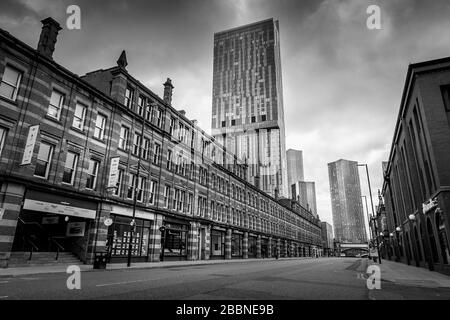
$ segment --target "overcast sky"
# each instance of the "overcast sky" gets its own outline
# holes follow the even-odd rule
[[[281,45],[287,148],[304,150],[305,179],[316,182],[318,212],[323,221],[332,222],[327,163],[343,158],[369,164],[375,205],[377,189],[382,185],[381,161],[387,160],[408,64],[450,55],[450,2],[446,0],[421,1],[409,0],[384,1],[342,0],[236,0],[132,1],[121,0],[107,1],[1,0],[0,5],[0,26],[34,48],[37,44],[41,27],[40,20],[51,15],[64,27],[59,36],[54,56],[55,60],[79,75],[96,69],[114,66],[122,48],[128,52],[128,71],[162,97],[162,84],[169,76],[175,86],[173,103],[176,108],[186,110],[189,118],[198,120],[201,127],[210,133],[211,112],[213,36],[214,32],[273,17],[280,21]],[[81,30],[68,30],[64,24],[67,18],[66,9],[69,4],[78,4],[81,9]],[[381,7],[382,30],[367,30],[367,7],[373,3]],[[362,195],[368,195],[366,177],[361,169]]]

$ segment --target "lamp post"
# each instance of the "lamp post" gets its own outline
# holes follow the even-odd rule
[[[373,201],[371,189],[370,179],[369,175],[368,166],[367,164],[357,164],[357,166],[363,166],[366,168],[366,172],[368,183],[369,192],[371,204],[372,214],[372,219],[375,220]],[[374,225],[374,228],[377,247],[379,263],[381,264],[381,259],[380,248],[378,238],[378,236],[376,236],[378,233],[376,221],[373,221]],[[370,223],[369,226],[370,228]]]
[[[146,118],[145,111],[148,106],[144,106],[144,110],[142,118],[142,125],[141,136],[139,141],[138,152],[138,156],[137,171],[136,178],[134,182],[133,191],[133,207],[132,220],[130,224],[131,226],[131,232],[129,240],[130,240],[128,250],[127,263],[127,267],[130,267],[131,263],[132,252],[133,242],[133,236],[136,229],[136,225],[135,218],[136,213],[137,199],[139,183],[140,171],[141,167],[142,151],[144,138],[144,134],[146,125]]]
[[[364,195],[360,197],[364,198],[365,202],[366,210],[367,219],[369,228],[369,240],[373,239],[372,238],[372,235],[370,229],[370,219],[368,207],[367,200],[367,196]]]

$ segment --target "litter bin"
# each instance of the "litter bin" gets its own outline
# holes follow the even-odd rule
[[[101,253],[96,253],[94,259],[94,263],[93,268],[96,269],[106,269],[107,255],[107,253],[105,252],[99,252]]]

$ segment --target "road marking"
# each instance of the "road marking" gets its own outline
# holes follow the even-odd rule
[[[0,285],[1,284],[9,283],[9,281],[0,281]]]
[[[95,286],[97,287],[111,286],[116,285],[127,284],[141,282],[150,281],[154,279],[144,279],[142,280],[137,280],[121,282],[111,283],[103,284],[99,284]]]
[[[0,296],[0,299],[8,298],[8,296]]]

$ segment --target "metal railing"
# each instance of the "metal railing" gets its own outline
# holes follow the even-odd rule
[[[31,240],[29,236],[23,236],[22,238],[24,242],[28,244],[30,248],[30,252],[28,260],[31,260],[34,251],[39,251],[39,249],[37,245]]]
[[[49,239],[50,243],[55,245],[56,249],[56,255],[55,260],[58,260],[60,251],[65,251],[65,248],[59,243],[57,239],[62,239],[59,237],[49,237]]]

